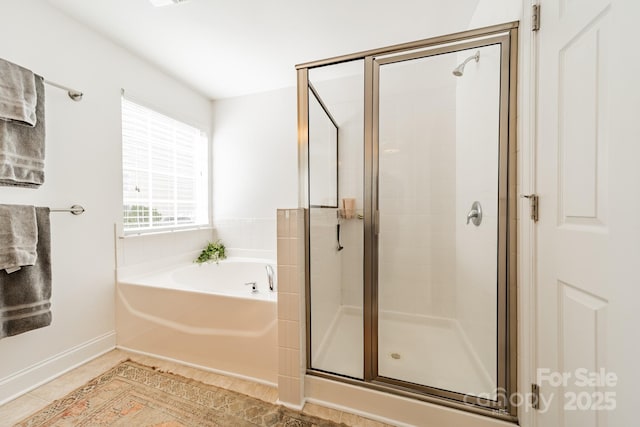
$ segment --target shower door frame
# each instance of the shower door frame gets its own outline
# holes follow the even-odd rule
[[[517,421],[517,407],[511,404],[510,396],[517,391],[517,264],[516,132],[518,21],[483,28],[297,65],[298,85],[298,154],[300,207],[305,208],[305,293],[307,374],[400,395],[513,422]],[[385,377],[378,376],[378,252],[378,200],[379,166],[378,162],[379,70],[381,65],[487,46],[501,45],[499,119],[498,248],[498,272],[497,285],[498,295],[497,350],[498,368],[497,387],[500,399],[496,401]],[[363,272],[364,376],[361,380],[312,368],[311,361],[310,241],[308,164],[308,69],[347,62],[353,60],[364,60],[364,268]]]

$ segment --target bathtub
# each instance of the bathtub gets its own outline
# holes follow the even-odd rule
[[[256,259],[236,258],[215,263],[199,265],[193,263],[181,265],[151,274],[144,274],[118,280],[116,294],[116,320],[117,346],[123,349],[172,360],[208,370],[272,385],[277,383],[278,362],[277,357],[277,293],[269,290],[265,267],[268,263],[276,270],[274,261]],[[252,292],[252,286],[246,282],[256,282],[257,292]]]

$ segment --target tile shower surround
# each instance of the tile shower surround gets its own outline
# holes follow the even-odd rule
[[[300,409],[304,403],[303,394],[303,388],[305,369],[305,346],[303,342],[305,323],[301,304],[304,294],[304,209],[277,209],[277,256],[278,298],[278,345],[279,359],[278,378],[279,400],[282,404],[294,408]]]

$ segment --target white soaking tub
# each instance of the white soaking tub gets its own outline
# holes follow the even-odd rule
[[[214,371],[273,385],[277,383],[278,362],[277,357],[277,292],[269,290],[266,265],[271,265],[275,273],[275,263],[269,260],[240,258],[222,261],[218,264],[186,264],[154,273],[120,280],[117,286],[116,311],[117,344],[121,348],[174,360]],[[249,282],[256,282],[257,292],[252,292],[252,285],[244,285]]]

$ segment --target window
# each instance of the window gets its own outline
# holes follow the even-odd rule
[[[208,203],[208,142],[206,134],[198,129],[137,104],[123,97],[122,105],[123,179],[123,220],[125,234],[186,228],[209,224]]]

